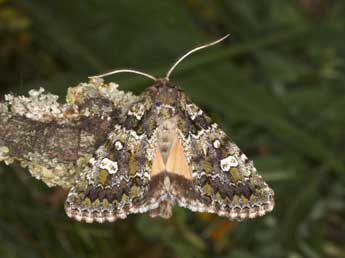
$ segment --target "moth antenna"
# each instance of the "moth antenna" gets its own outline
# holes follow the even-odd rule
[[[151,79],[155,81],[157,80],[157,78],[149,74],[142,72],[134,70],[128,69],[119,69],[121,70],[116,70],[106,73],[98,75],[92,76],[87,77],[90,79],[100,78],[114,74],[123,73],[132,73],[141,75]]]
[[[177,60],[174,64],[169,70],[166,75],[165,79],[168,80],[171,74],[177,66],[180,63],[187,57],[191,54],[202,49],[215,45],[219,43],[224,40],[230,36],[230,34],[228,34],[223,37],[213,42],[203,45],[200,46],[193,49],[189,51]]]

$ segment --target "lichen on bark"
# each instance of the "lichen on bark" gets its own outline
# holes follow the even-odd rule
[[[21,96],[5,95],[5,100],[0,103],[0,161],[10,164],[17,159],[23,167],[27,167],[33,176],[43,181],[49,186],[55,186],[70,187],[75,181],[81,169],[91,157],[93,153],[106,139],[114,124],[118,123],[122,115],[127,109],[129,105],[138,98],[132,94],[118,90],[118,85],[114,83],[107,84],[101,79],[93,79],[88,82],[69,88],[66,98],[66,103],[62,104],[58,102],[58,96],[46,92],[43,88],[29,91],[29,96]]]

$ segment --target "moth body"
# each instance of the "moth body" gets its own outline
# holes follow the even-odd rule
[[[89,222],[96,221],[112,221],[118,218],[125,218],[127,214],[149,212],[150,216],[166,218],[172,216],[172,208],[174,204],[188,208],[193,211],[214,213],[235,220],[239,220],[261,216],[272,210],[274,205],[273,192],[258,174],[253,164],[218,126],[196,105],[188,98],[182,90],[172,84],[168,80],[163,79],[157,81],[140,95],[138,101],[134,102],[129,108],[121,123],[117,124],[109,136],[108,141],[97,150],[91,162],[84,168],[76,185],[70,191],[65,207],[68,215],[77,219]]]

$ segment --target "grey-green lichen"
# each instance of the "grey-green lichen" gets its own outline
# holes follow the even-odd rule
[[[8,159],[9,158],[8,153],[9,155],[9,148],[6,146],[1,146],[0,149],[0,161],[3,161]]]
[[[69,88],[66,98],[67,103],[71,105],[77,105],[83,107],[85,103],[93,99],[105,99],[111,102],[113,106],[121,108],[122,113],[126,112],[129,105],[138,99],[137,97],[130,92],[126,93],[123,91],[118,90],[118,84],[111,82],[107,84],[100,78],[95,79],[90,79],[90,81],[86,83],[81,83],[75,87]],[[104,115],[108,114],[112,112],[112,108],[106,105],[100,105],[100,102],[95,101],[90,105],[85,108],[79,109],[79,115],[89,116],[93,114],[100,114]]]
[[[90,79],[89,82],[83,82],[74,87],[70,87],[68,90],[65,104],[59,104],[57,95],[46,93],[42,87],[37,90],[33,89],[29,91],[29,96],[14,96],[10,94],[5,95],[5,102],[0,104],[0,113],[8,112],[28,118],[35,121],[47,122],[54,121],[65,122],[65,118],[72,119],[78,119],[82,116],[99,115],[108,115],[113,111],[114,107],[118,107],[124,112],[127,110],[129,105],[138,98],[130,92],[126,93],[118,89],[118,85],[114,83],[104,83],[103,79],[97,78],[99,79]],[[112,105],[103,105],[101,101],[95,101],[98,100],[108,100]]]
[[[0,102],[0,161],[4,161],[7,165],[13,163],[14,160],[18,160],[21,166],[27,168],[34,177],[43,181],[49,186],[71,187],[75,182],[81,171],[92,156],[98,145],[102,144],[107,138],[107,130],[111,130],[112,126],[127,110],[130,104],[137,100],[136,96],[129,92],[120,91],[116,83],[104,83],[103,79],[91,79],[68,89],[66,100],[64,104],[58,102],[58,96],[48,93],[42,88],[35,90],[30,90],[28,96],[14,96],[10,94],[5,95],[5,101]]]
[[[13,163],[15,159],[14,158],[9,156],[10,150],[7,146],[1,146],[0,149],[0,161],[5,161],[3,162],[7,165],[9,165]]]
[[[21,96],[16,97],[10,94],[5,95],[5,99],[9,106],[8,110],[13,114],[19,115],[35,121],[41,121],[48,122],[54,119],[59,119],[63,118],[63,112],[64,106],[57,102],[59,96],[51,94],[45,94],[45,89],[41,88],[37,90],[29,90],[29,97]]]
[[[49,186],[53,186],[58,185],[67,188],[71,187],[74,183],[81,170],[87,163],[91,159],[92,155],[88,154],[81,157],[75,163],[62,163],[56,159],[50,159],[47,155],[43,155],[40,153],[29,153],[27,157],[27,161],[21,162],[21,166],[25,167],[27,166],[32,176],[36,178],[45,182]]]

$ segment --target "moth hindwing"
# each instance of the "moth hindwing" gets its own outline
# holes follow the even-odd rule
[[[172,214],[171,208],[176,203],[193,211],[215,213],[236,220],[261,216],[273,209],[274,205],[274,193],[258,173],[253,164],[217,125],[179,89],[166,80],[157,80],[154,84],[143,92],[137,101],[130,106],[122,121],[116,125],[108,137],[107,142],[98,149],[88,164],[83,170],[79,179],[75,185],[70,191],[65,206],[67,214],[75,219],[90,222],[114,221],[118,218],[125,218],[128,214],[148,212],[153,217],[157,216],[167,218]]]

